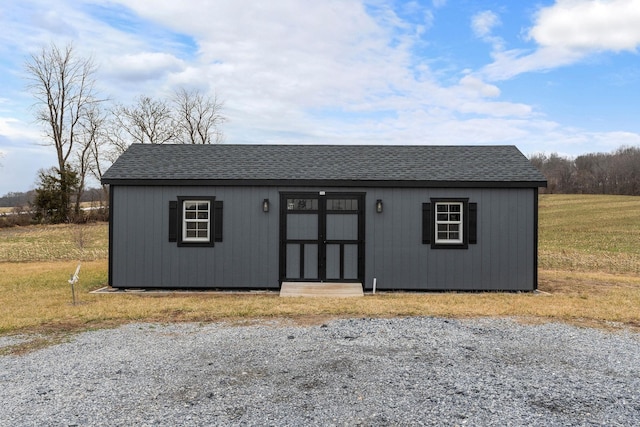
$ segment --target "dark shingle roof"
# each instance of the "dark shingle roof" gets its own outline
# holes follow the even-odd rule
[[[477,185],[534,187],[547,185],[544,177],[515,146],[468,146],[326,145],[166,145],[134,144],[103,174],[102,183],[117,185],[160,185],[164,184],[193,185],[338,185],[433,186],[443,184],[462,186]]]

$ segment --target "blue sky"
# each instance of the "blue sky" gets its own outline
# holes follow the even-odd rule
[[[263,3],[250,0],[190,0],[180,1],[110,0],[4,0],[0,9],[0,194],[34,188],[38,169],[56,165],[53,147],[44,145],[43,131],[34,120],[33,99],[25,89],[24,64],[28,56],[53,42],[60,46],[73,42],[77,55],[93,57],[98,69],[97,80],[99,93],[115,102],[129,103],[140,94],[163,98],[180,86],[215,93],[224,102],[227,121],[223,127],[226,143],[387,144],[514,144],[526,155],[540,152],[574,156],[590,152],[609,152],[623,145],[640,146],[640,53],[640,0],[543,0],[539,1],[437,0],[411,1],[360,0],[275,0]]]

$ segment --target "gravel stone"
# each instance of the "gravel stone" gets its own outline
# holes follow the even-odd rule
[[[0,350],[4,349],[4,348],[13,346],[30,341],[34,338],[27,335],[12,335],[10,336],[0,336]]]
[[[136,426],[271,425],[275,426],[494,425],[507,426],[640,425],[640,334],[626,330],[611,332],[556,323],[525,325],[510,319],[484,319],[464,320],[421,317],[417,318],[335,320],[322,325],[297,326],[284,321],[267,321],[254,326],[228,323],[188,324],[132,324],[113,329],[82,333],[63,343],[26,354],[0,356],[0,426]]]

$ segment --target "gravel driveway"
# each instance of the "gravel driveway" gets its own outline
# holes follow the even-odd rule
[[[560,324],[524,325],[510,319],[449,320],[438,318],[338,319],[313,326],[297,326],[285,321],[266,321],[256,325],[236,325],[228,323],[192,324],[136,324],[75,335],[71,341],[20,356],[0,356],[0,426],[89,426],[324,425],[640,425],[640,335],[629,331],[609,332]],[[12,339],[4,338],[0,346],[10,344]]]

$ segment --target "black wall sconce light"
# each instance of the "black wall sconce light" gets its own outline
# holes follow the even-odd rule
[[[269,199],[264,199],[262,205],[262,209],[264,213],[269,212],[270,204]]]
[[[383,204],[381,199],[377,199],[379,200],[376,200],[375,208],[377,213],[382,213],[383,211]]]

